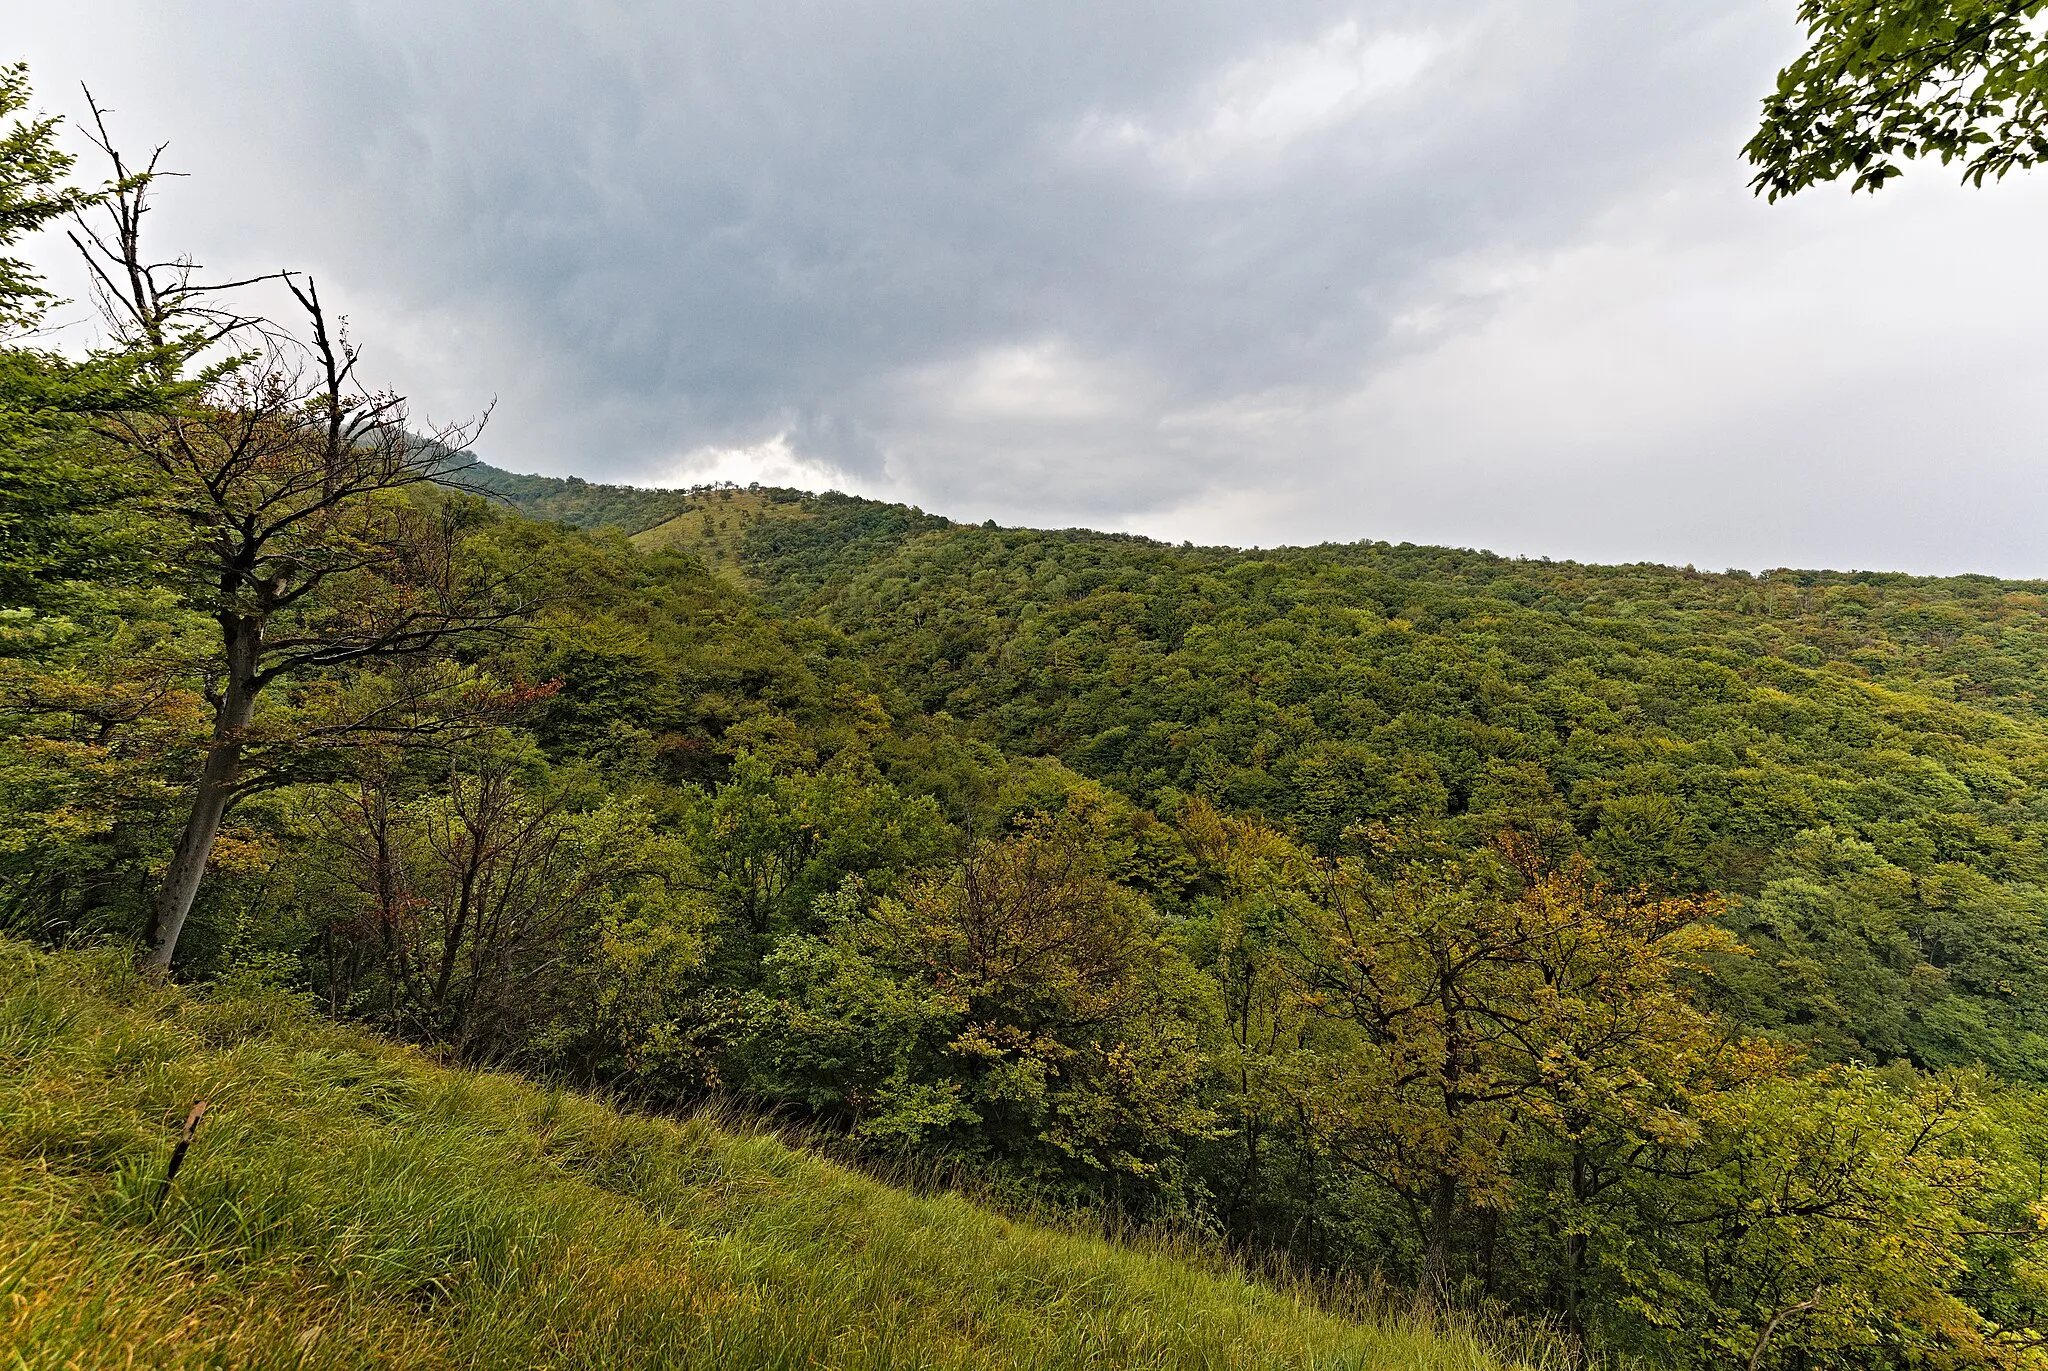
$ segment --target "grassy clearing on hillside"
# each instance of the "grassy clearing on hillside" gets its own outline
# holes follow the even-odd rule
[[[644,553],[675,548],[697,554],[713,572],[742,584],[747,583],[741,555],[748,530],[756,523],[768,519],[801,517],[804,506],[794,501],[775,501],[767,491],[715,490],[694,495],[690,507],[658,524],[632,536],[632,543]]]
[[[1019,1224],[952,1197],[918,1198],[791,1149],[763,1134],[625,1115],[594,1100],[505,1077],[439,1068],[412,1051],[323,1023],[276,992],[154,990],[136,980],[119,950],[49,956],[0,940],[0,1357],[9,1367],[835,1367],[1335,1367],[1492,1368],[1500,1364],[1471,1333],[1347,1322],[1220,1267]],[[156,1202],[177,1125],[198,1098],[212,1107],[167,1200]]]

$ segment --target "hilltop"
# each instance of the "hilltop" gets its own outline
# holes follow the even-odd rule
[[[2048,581],[1791,568],[1716,573],[1647,563],[1608,565],[1503,556],[1481,551],[1368,541],[1256,550],[1181,547],[1136,535],[1079,530],[1009,530],[959,523],[900,504],[778,487],[654,489],[505,473],[478,462],[464,477],[529,516],[588,529],[617,529],[643,548],[678,548],[740,575],[785,608],[816,612],[834,601],[818,594],[822,583],[900,555],[911,540],[941,535],[955,545],[1000,547],[1008,558],[1076,547],[1123,551],[1154,565],[1236,566],[1266,564],[1348,569],[1558,616],[1622,622],[1667,633],[1715,636],[1744,656],[1778,655],[1794,663],[2031,716],[2048,707]]]

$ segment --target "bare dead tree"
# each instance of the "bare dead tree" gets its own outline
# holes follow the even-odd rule
[[[74,240],[89,264],[106,322],[123,341],[152,351],[167,370],[191,366],[212,348],[230,355],[196,371],[188,401],[160,412],[117,414],[101,424],[102,434],[149,476],[161,514],[180,532],[167,558],[169,578],[220,627],[220,647],[204,691],[214,719],[194,784],[191,806],[151,910],[148,962],[159,972],[168,969],[226,812],[246,789],[252,723],[260,695],[280,680],[432,652],[458,636],[505,627],[523,611],[496,586],[465,571],[455,525],[406,493],[435,483],[460,485],[458,470],[485,420],[414,430],[404,397],[366,388],[357,377],[360,355],[341,320],[331,319],[311,278],[287,272],[212,285],[196,284],[190,260],[150,261],[142,230],[160,150],[137,172],[116,151],[95,105],[99,147],[113,162],[117,180],[98,228],[82,219]],[[301,315],[297,331],[223,304],[233,292],[264,281],[283,283]]]
[[[114,143],[106,122],[107,111],[95,101],[88,87],[84,92],[94,124],[86,139],[108,160],[113,174],[105,192],[94,201],[104,218],[97,222],[84,208],[73,215],[75,226],[69,236],[85,261],[94,302],[117,340],[129,350],[147,355],[165,380],[187,360],[236,334],[263,331],[265,322],[221,305],[235,290],[280,277],[281,272],[215,283],[195,282],[196,264],[188,257],[151,263],[144,254],[144,222],[152,209],[151,192],[159,178],[176,175],[159,167],[166,145],[158,144],[141,165],[131,164]]]

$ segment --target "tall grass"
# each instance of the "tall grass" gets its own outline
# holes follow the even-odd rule
[[[590,1098],[500,1076],[443,1069],[411,1051],[322,1022],[278,993],[156,990],[129,973],[121,953],[46,955],[0,941],[0,1365],[24,1368],[189,1367],[912,1368],[1024,1367],[1381,1368],[1492,1371],[1502,1360],[1473,1330],[1334,1316],[1309,1299],[1207,1262],[1017,1222],[948,1195],[916,1195],[709,1118],[678,1122],[626,1115]],[[211,1107],[168,1195],[160,1183],[179,1125],[196,1099]]]

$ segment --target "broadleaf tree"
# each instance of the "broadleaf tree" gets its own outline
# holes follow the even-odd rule
[[[1757,170],[1751,185],[1772,200],[1850,175],[1852,190],[1874,191],[1903,173],[1902,161],[1930,158],[1962,165],[1964,181],[1977,186],[2048,159],[2048,33],[2042,22],[2048,0],[1804,0],[1798,13],[1808,35],[1808,48],[1781,73],[1745,154]]]

